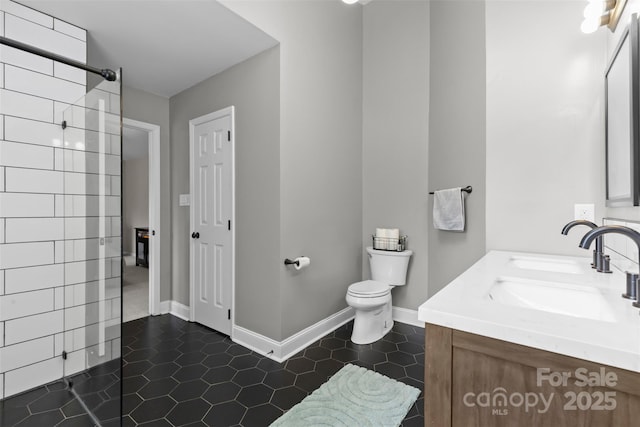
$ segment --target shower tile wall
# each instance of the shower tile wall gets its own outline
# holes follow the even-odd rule
[[[107,182],[107,209],[113,216],[107,218],[105,236],[98,235],[96,211],[98,181],[95,168],[98,154],[92,153],[84,129],[61,129],[63,112],[86,93],[86,74],[80,70],[0,45],[0,399],[86,369],[89,365],[120,356],[119,320],[120,316],[120,203],[119,135],[108,136],[108,144],[113,144],[113,156],[106,156],[112,165]],[[86,31],[11,1],[3,0],[0,4],[0,35],[26,43],[86,63]],[[107,258],[104,262],[108,279],[106,283],[107,341],[104,356],[98,358],[92,350],[97,343],[98,284],[95,280],[100,262],[97,258],[99,237],[107,237]],[[85,109],[77,108],[74,126],[85,127]],[[61,354],[65,349],[70,355],[64,363]]]

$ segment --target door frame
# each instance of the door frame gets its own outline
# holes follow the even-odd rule
[[[231,332],[230,337],[233,338],[235,322],[235,266],[236,262],[235,255],[236,242],[235,187],[235,106],[230,106],[190,120],[189,123],[189,147],[190,153],[189,162],[189,177],[190,185],[189,189],[190,199],[189,207],[190,217],[190,223],[189,234],[195,229],[195,212],[193,208],[194,188],[195,139],[194,134],[195,127],[200,124],[226,116],[230,116],[231,120],[231,136],[230,140],[231,150],[231,249],[231,300],[230,304],[231,308]],[[195,249],[195,241],[190,238],[189,265],[189,321],[195,321],[195,281],[194,283],[195,259],[194,255]]]
[[[152,235],[150,239],[149,248],[149,315],[157,315],[161,314],[160,305],[160,257],[161,239],[160,226],[161,222],[160,185],[161,180],[160,165],[160,126],[123,117],[123,128],[128,128],[148,132],[149,188],[149,230]]]

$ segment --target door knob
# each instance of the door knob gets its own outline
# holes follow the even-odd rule
[[[200,235],[199,232],[193,232],[191,235],[192,238],[197,239],[201,236]]]

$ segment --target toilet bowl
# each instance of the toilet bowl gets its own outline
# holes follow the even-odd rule
[[[407,250],[401,252],[378,250],[368,247],[367,252],[369,256],[372,279],[355,283],[349,286],[346,297],[347,304],[355,309],[354,323],[351,341],[357,344],[369,344],[380,339],[390,331],[393,326],[392,313],[392,303],[391,290],[396,286],[405,286],[409,259],[413,252]]]
[[[386,334],[393,327],[393,322],[391,316],[391,287],[387,284],[370,280],[355,283],[349,286],[346,297],[346,301],[348,305],[354,308],[356,312],[351,340],[357,344],[368,344],[376,341]]]

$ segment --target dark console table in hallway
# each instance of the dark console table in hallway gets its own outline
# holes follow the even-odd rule
[[[147,226],[142,228],[135,228],[136,234],[136,266],[142,266],[148,268],[149,265],[148,260],[149,236],[149,231]]]

